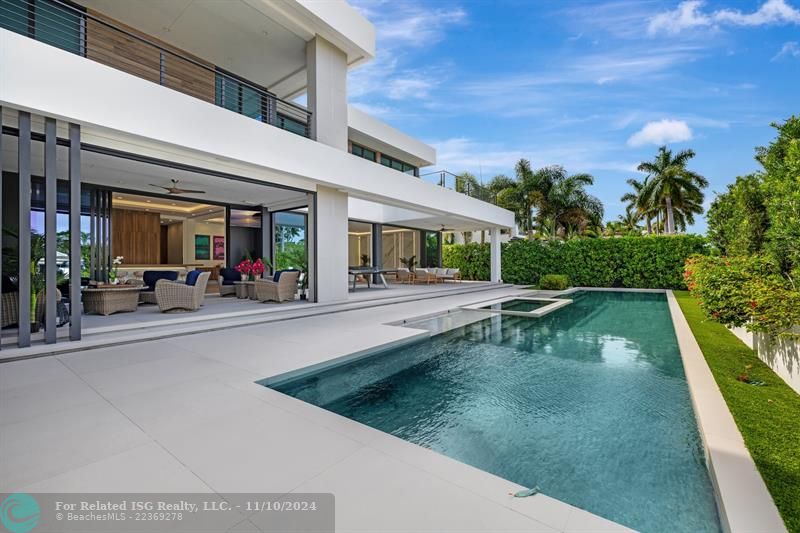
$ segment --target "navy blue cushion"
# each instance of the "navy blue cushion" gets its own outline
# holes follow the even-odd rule
[[[186,285],[193,286],[195,285],[201,273],[200,271],[196,270],[187,273],[186,280]]]
[[[241,281],[241,274],[232,268],[221,268],[219,274],[222,281],[222,285],[233,285],[235,281]]]
[[[296,269],[283,269],[285,270],[280,270],[276,271],[273,277],[273,282],[278,282],[282,273],[285,272],[297,272],[300,270]]]
[[[151,292],[154,291],[157,281],[164,279],[171,281],[176,281],[178,278],[178,271],[145,271],[143,274],[143,282],[148,288],[144,290]]]

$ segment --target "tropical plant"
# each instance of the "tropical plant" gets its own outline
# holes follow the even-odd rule
[[[711,242],[722,255],[745,255],[757,253],[762,250],[766,233],[769,226],[765,201],[763,178],[759,173],[737,178],[735,183],[730,185],[725,193],[718,195],[712,202],[707,214],[708,234]]]
[[[409,257],[403,257],[399,259],[401,263],[410,271],[413,272],[416,267],[417,263],[417,259],[416,255],[413,255]]]
[[[44,235],[32,229],[30,236],[30,256],[29,261],[30,267],[30,316],[31,324],[37,324],[36,311],[38,298],[43,294],[46,287],[45,259],[46,255],[46,243]],[[19,272],[20,260],[17,248],[7,246],[2,249],[3,263],[3,271],[9,273]],[[7,236],[18,242],[19,234],[16,228],[4,227],[2,231]],[[56,284],[59,285],[67,279],[62,270],[57,270]]]
[[[593,184],[593,177],[588,174],[568,175],[564,168],[559,166],[552,166],[533,171],[527,159],[522,159],[515,165],[516,181],[503,176],[494,177],[488,186],[496,195],[498,205],[514,212],[519,229],[530,237],[547,235],[552,239],[562,236],[583,235],[590,230],[599,235],[603,213],[603,207],[600,201],[585,190],[587,186]]]
[[[696,155],[692,149],[683,150],[675,154],[665,146],[661,146],[653,160],[643,162],[636,168],[641,172],[647,173],[647,178],[641,189],[644,205],[655,207],[659,211],[663,210],[665,217],[665,232],[673,235],[677,229],[685,230],[687,226],[694,223],[694,214],[702,214],[703,189],[708,186],[707,180],[701,175],[687,168],[687,164]]]
[[[656,216],[658,212],[658,206],[652,203],[650,198],[643,194],[646,188],[647,178],[641,182],[635,179],[630,179],[626,181],[634,190],[625,194],[621,197],[621,201],[629,203],[625,210],[628,215],[633,214],[640,219],[644,219],[646,224],[646,230],[648,235],[653,233],[653,228],[652,221]]]

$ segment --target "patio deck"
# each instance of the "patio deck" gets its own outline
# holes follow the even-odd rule
[[[340,532],[398,532],[530,531],[549,532],[628,531],[621,526],[542,494],[527,498],[513,498],[508,494],[520,489],[518,485],[254,383],[260,379],[373,348],[408,341],[428,332],[385,324],[449,309],[481,300],[522,293],[516,288],[495,286],[484,290],[438,295],[410,290],[406,302],[355,301],[333,306],[317,314],[235,328],[0,364],[0,456],[14,460],[0,461],[0,491],[51,492],[333,492],[336,498],[336,530]],[[239,530],[257,530],[243,517]],[[313,305],[297,306],[312,314]]]
[[[179,312],[161,313],[156,304],[140,305],[136,312],[124,312],[107,316],[95,315],[82,315],[83,339],[78,342],[67,342],[68,329],[65,325],[58,332],[59,343],[50,345],[42,344],[43,333],[32,335],[33,346],[25,349],[15,349],[16,329],[2,330],[2,350],[0,354],[0,360],[27,356],[58,353],[105,345],[188,333],[249,325],[263,322],[336,311],[343,309],[428,298],[435,298],[496,288],[498,284],[466,281],[462,282],[426,285],[389,284],[387,289],[380,286],[369,288],[360,284],[356,290],[349,293],[347,302],[317,304],[299,300],[280,303],[263,303],[229,296],[224,298],[215,293],[206,294],[204,306],[196,312]]]

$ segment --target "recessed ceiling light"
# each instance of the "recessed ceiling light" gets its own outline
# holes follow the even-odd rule
[[[151,203],[151,200],[146,200],[147,203]]]

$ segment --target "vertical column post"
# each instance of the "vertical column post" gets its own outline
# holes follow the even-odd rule
[[[226,206],[225,211],[225,261],[226,267],[231,268],[234,266],[231,256],[231,208]]]
[[[308,301],[313,302],[318,302],[318,296],[317,255],[318,250],[317,227],[317,195],[313,193],[307,193],[308,209],[306,234],[307,246],[307,269],[306,276],[308,280],[307,284],[309,289]]]
[[[98,254],[98,247],[97,214],[97,199],[98,191],[93,188],[89,190],[90,204],[89,208],[90,228],[90,259],[89,272],[91,280],[97,281],[99,280],[97,260]],[[70,150],[70,154],[72,157],[72,153]]]
[[[29,113],[20,111],[18,115],[19,130],[18,145],[19,203],[18,240],[18,262],[19,266],[18,279],[18,347],[30,347],[31,301],[31,226],[30,218],[31,212],[31,117]]]
[[[439,231],[437,234],[437,267],[442,269],[442,261],[443,239],[443,231]]]
[[[491,240],[490,245],[490,281],[494,283],[501,283],[501,232],[499,227],[492,227],[490,235]]]
[[[57,152],[57,141],[56,120],[48,117],[45,121],[45,148],[44,159],[45,181],[45,308],[45,343],[51,344],[56,342],[56,320],[57,316],[56,307],[56,283],[57,267],[56,256],[57,252],[56,247],[57,178],[57,166],[56,162]]]
[[[2,279],[3,248],[2,246],[3,242],[2,219],[3,193],[3,147],[2,124],[3,110],[1,105],[0,107],[0,282]],[[5,309],[0,304],[0,319],[1,319]],[[2,301],[2,283],[0,283],[0,301]],[[0,349],[2,349],[1,345]]]
[[[424,230],[418,230],[418,237],[420,240],[420,250],[419,257],[418,266],[422,268],[428,268],[427,245],[427,232]]]
[[[382,234],[383,225],[375,223],[376,224],[372,224],[372,266],[377,269],[383,269],[383,257]],[[377,284],[380,283],[380,274],[375,274],[373,277],[373,282]]]
[[[261,206],[261,244],[262,256],[272,265],[271,270],[274,274],[274,256],[273,249],[274,243],[273,232],[272,215],[267,207]]]
[[[81,242],[81,178],[80,125],[69,123],[69,186],[70,190],[69,229],[69,246],[70,276],[69,282],[70,302],[70,340],[81,340],[81,314],[82,310],[81,297],[81,279],[82,265]]]

